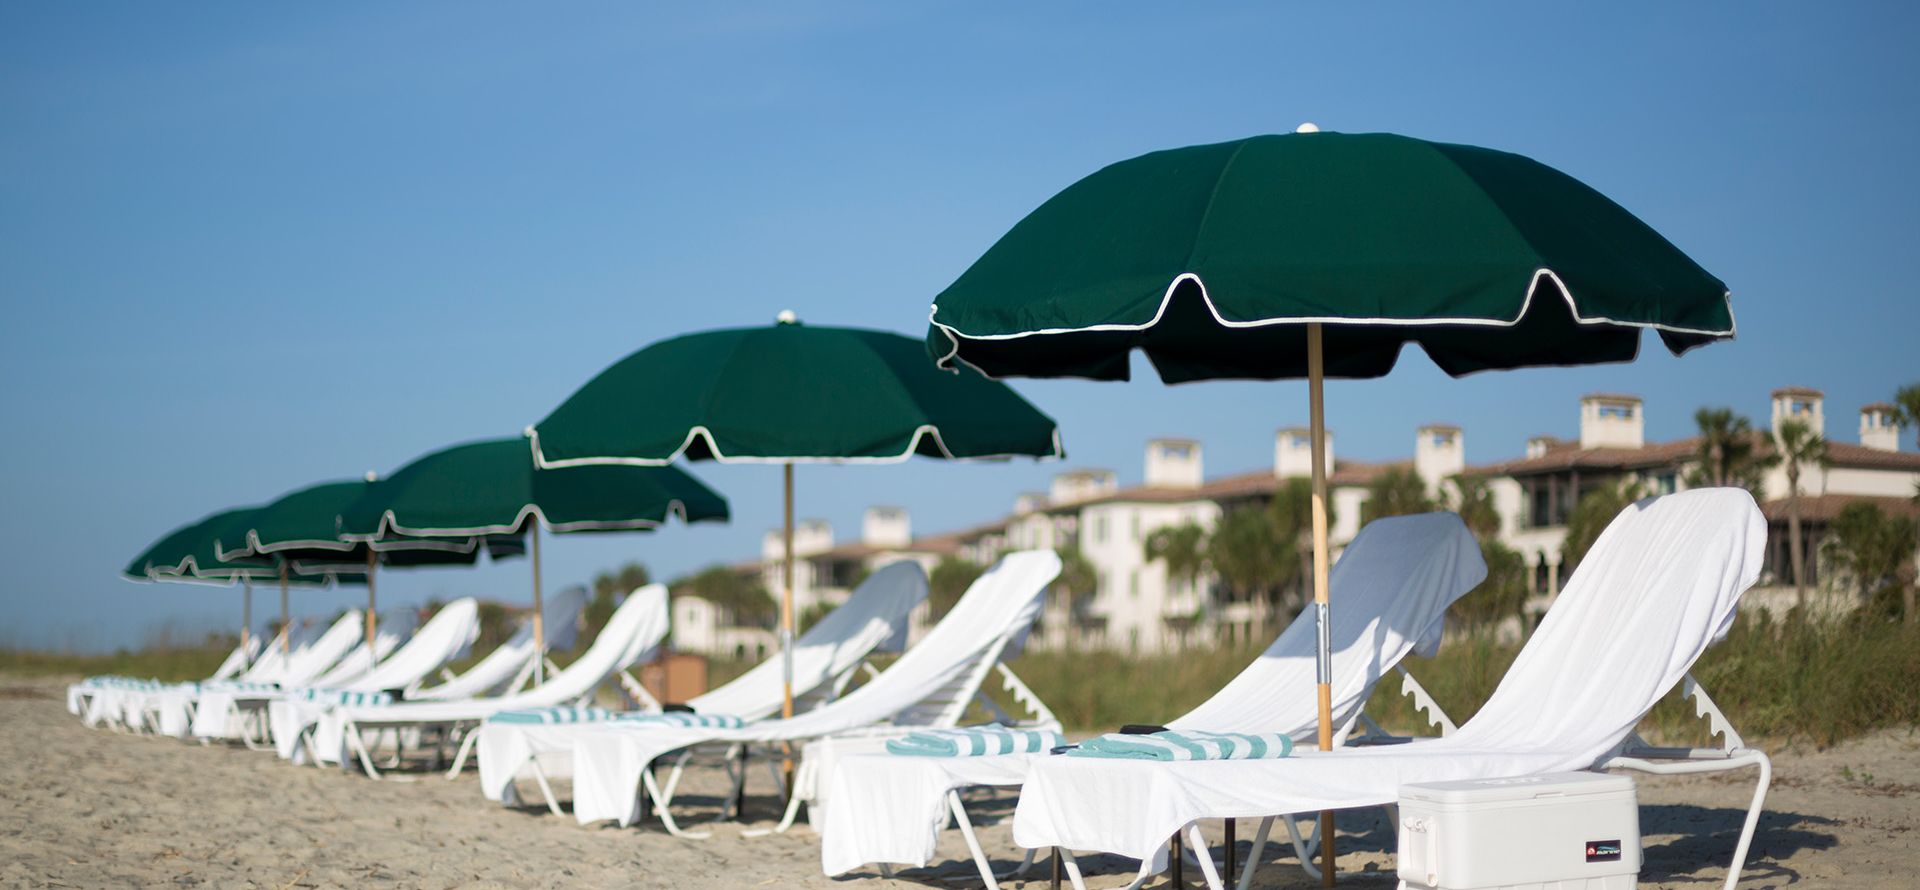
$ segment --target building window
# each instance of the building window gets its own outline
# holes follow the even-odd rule
[[[1677,489],[1677,478],[1675,472],[1667,472],[1657,475],[1654,479],[1654,487],[1657,493],[1662,495],[1675,493]]]
[[[1130,531],[1132,539],[1135,541],[1141,540],[1141,521],[1138,513],[1135,513],[1130,516]]]
[[[1093,535],[1095,543],[1105,543],[1106,539],[1107,523],[1105,514],[1098,514],[1094,520],[1094,533]]]
[[[1139,571],[1137,569],[1130,571],[1129,582],[1129,596],[1133,599],[1138,599],[1140,595],[1140,580]]]
[[[1167,444],[1161,446],[1160,453],[1163,458],[1183,460],[1188,459],[1191,455],[1191,447],[1185,444]]]
[[[1797,415],[1811,413],[1811,403],[1803,399],[1795,399],[1790,404],[1790,413]]]
[[[1601,418],[1616,418],[1629,421],[1633,416],[1633,407],[1629,405],[1601,405],[1598,413]]]

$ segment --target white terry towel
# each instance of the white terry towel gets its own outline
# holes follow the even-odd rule
[[[1060,571],[1059,557],[1051,551],[1023,551],[1007,555],[972,586],[932,631],[878,676],[835,702],[789,719],[769,719],[735,730],[682,729],[666,727],[624,727],[612,724],[591,724],[574,735],[574,815],[581,825],[608,819],[631,823],[642,772],[651,761],[673,751],[708,742],[758,742],[804,740],[875,726],[891,719],[963,675],[995,645],[1024,633],[1038,614],[1047,588]]]
[[[919,564],[904,560],[876,569],[844,602],[793,642],[793,693],[798,700],[858,667],[870,654],[903,637],[911,611],[928,595],[927,579]],[[578,729],[571,721],[550,720],[543,724],[488,722],[479,729],[476,745],[481,789],[488,799],[504,802],[513,779],[536,757],[548,774],[571,775],[571,753]],[[757,720],[778,712],[782,704],[782,661],[778,654],[730,682],[686,702],[698,714],[727,716],[746,721]]]
[[[371,670],[339,689],[317,686],[302,692],[313,693],[337,692],[341,695],[289,695],[268,703],[269,720],[277,754],[284,759],[294,759],[300,751],[302,734],[332,707],[370,703],[364,694],[381,695],[393,692],[405,692],[446,663],[462,656],[469,649],[480,630],[477,600],[461,598],[442,606],[410,640]],[[320,750],[329,750],[325,740],[321,740]]]
[[[1377,681],[1410,652],[1433,653],[1441,640],[1447,607],[1482,582],[1487,572],[1476,541],[1457,515],[1443,512],[1381,519],[1363,526],[1332,568],[1333,713],[1336,724],[1346,723],[1363,704]],[[848,757],[835,773],[821,807],[809,809],[822,835],[822,866],[827,875],[837,875],[874,861],[924,867],[934,855],[939,832],[946,821],[945,797],[949,791],[972,785],[1019,785],[1036,754],[934,760],[930,759],[866,756]],[[1317,733],[1315,621],[1306,613],[1284,630],[1258,658],[1205,702],[1168,724],[1172,729],[1284,733],[1305,743]]]
[[[1200,818],[1247,818],[1391,803],[1403,784],[1587,769],[1607,755],[1731,624],[1739,596],[1759,578],[1766,537],[1766,522],[1744,489],[1702,489],[1640,501],[1621,514],[1598,539],[1486,705],[1453,736],[1395,746],[1300,752],[1284,760],[1166,763],[1050,757],[1031,764],[1015,816],[1014,838],[1021,846],[1096,850],[1143,858],[1153,855],[1171,834]]]

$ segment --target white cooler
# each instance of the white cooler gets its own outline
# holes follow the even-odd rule
[[[1404,887],[1425,890],[1633,890],[1641,862],[1635,783],[1627,776],[1582,772],[1403,785],[1399,798],[1398,873]]]

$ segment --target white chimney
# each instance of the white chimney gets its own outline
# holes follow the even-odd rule
[[[1415,468],[1431,496],[1437,494],[1442,481],[1463,471],[1465,467],[1463,433],[1459,427],[1445,424],[1429,424],[1417,428],[1415,451]]]
[[[1775,437],[1779,436],[1782,423],[1789,419],[1802,421],[1814,433],[1824,436],[1823,395],[1821,391],[1804,387],[1784,387],[1773,391],[1771,395],[1771,428]]]
[[[1860,443],[1867,448],[1893,452],[1898,451],[1902,431],[1895,406],[1885,403],[1873,403],[1862,408],[1860,422]]]
[[[1043,509],[1047,504],[1047,495],[1042,492],[1021,492],[1016,498],[1014,505],[1014,515],[1025,515]]]
[[[1544,456],[1556,442],[1555,437],[1542,435],[1530,437],[1526,441],[1525,454],[1526,458],[1536,458]]]
[[[1147,442],[1144,472],[1144,484],[1150,487],[1185,488],[1198,488],[1203,482],[1202,448],[1197,441],[1185,439],[1161,438]]]
[[[1275,437],[1274,475],[1278,478],[1310,477],[1312,454],[1310,431],[1307,427],[1292,427],[1278,430]],[[1335,469],[1334,435],[1329,429],[1325,434],[1326,472],[1330,477]]]
[[[1581,398],[1580,445],[1581,449],[1602,448],[1617,448],[1638,449],[1644,446],[1644,423],[1641,398],[1629,395],[1596,393]]]
[[[833,549],[833,533],[830,523],[821,519],[806,519],[796,522],[794,532],[794,552],[797,557],[808,556]],[[763,537],[762,559],[769,561],[778,561],[784,558],[783,532],[779,529],[771,529]]]
[[[895,506],[870,506],[864,513],[862,531],[862,543],[876,548],[887,549],[899,549],[909,545],[912,539],[909,513],[906,509]]]
[[[1051,504],[1062,505],[1092,499],[1116,491],[1118,487],[1115,474],[1111,470],[1087,469],[1070,471],[1056,474],[1051,483],[1047,499]]]

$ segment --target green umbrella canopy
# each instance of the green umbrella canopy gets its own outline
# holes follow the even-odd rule
[[[278,560],[260,558],[220,559],[216,552],[216,542],[223,531],[241,527],[256,507],[220,511],[168,533],[136,556],[122,572],[131,580],[191,582],[227,585],[245,579],[268,581],[280,578]],[[336,580],[342,583],[365,583],[364,575],[359,573],[294,572],[289,579],[290,584],[303,587],[322,586]]]
[[[1366,379],[1390,372],[1403,343],[1418,343],[1442,369],[1455,376],[1488,369],[1631,361],[1644,328],[1655,330],[1674,354],[1735,333],[1726,286],[1625,209],[1570,176],[1520,155],[1392,135],[1306,132],[1155,152],[1109,166],[1072,185],[1029,214],[935,299],[926,347],[942,367],[973,366],[992,376],[1127,378],[1129,351],[1141,348],[1168,383],[1214,378],[1281,379],[1307,376],[1304,326],[1323,323],[1326,376]]]
[[[527,439],[520,437],[462,444],[423,456],[375,483],[341,513],[340,535],[351,540],[376,540],[398,536],[517,535],[534,515],[556,532],[651,529],[677,514],[684,522],[728,519],[727,501],[676,466],[588,466],[549,470],[536,470]]]
[[[696,333],[661,341],[631,354],[592,379],[533,429],[534,454],[543,469],[601,463],[664,464],[680,458],[729,462],[895,462],[915,454],[950,459],[1062,456],[1055,422],[1008,387],[974,373],[942,374],[927,362],[921,345],[901,335],[873,330],[803,325],[785,319],[777,325]]]
[[[366,567],[369,551],[367,543],[344,541],[339,538],[339,515],[376,483],[370,480],[348,480],[319,484],[291,492],[219,530],[215,554],[225,560],[272,556],[291,561],[304,572]],[[379,550],[380,562],[392,566],[437,565],[467,565],[478,561],[482,540],[471,536],[415,539]]]

